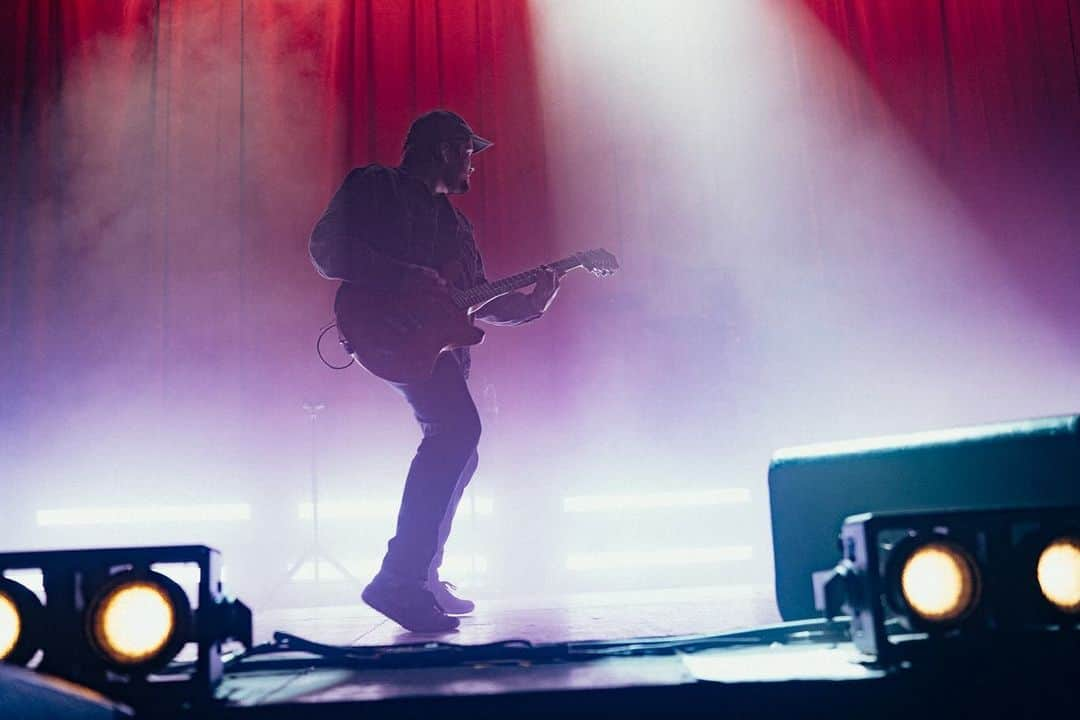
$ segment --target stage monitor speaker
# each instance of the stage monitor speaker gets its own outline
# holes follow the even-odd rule
[[[784,621],[816,617],[811,573],[836,565],[838,534],[845,518],[859,512],[1011,508],[1080,505],[1080,416],[1070,415],[998,424],[789,448],[777,451],[770,464],[768,477],[777,603]]]

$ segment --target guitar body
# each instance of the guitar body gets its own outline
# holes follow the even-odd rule
[[[595,249],[578,253],[553,263],[493,282],[486,282],[466,290],[452,289],[448,291],[432,282],[408,282],[405,291],[397,292],[373,290],[362,285],[345,282],[338,289],[334,305],[334,312],[339,334],[355,361],[374,375],[394,383],[414,383],[430,379],[440,354],[452,349],[476,345],[483,341],[484,332],[474,326],[469,308],[478,308],[493,299],[536,283],[540,272],[564,273],[581,267],[602,278],[618,270],[617,259],[605,250]],[[463,287],[465,278],[460,261],[453,261],[438,269],[438,274],[453,288]]]
[[[457,307],[447,294],[434,289],[407,293],[377,292],[354,283],[341,283],[335,298],[334,311],[339,333],[351,348],[352,355],[359,364],[374,375],[394,383],[414,383],[430,378],[440,354],[450,349],[480,344],[485,333],[474,326],[468,312]],[[404,313],[415,319],[420,325],[414,330],[403,332],[386,319],[390,312]]]

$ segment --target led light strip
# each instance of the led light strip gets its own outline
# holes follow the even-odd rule
[[[93,507],[75,508],[43,509],[36,512],[37,525],[42,527],[55,526],[141,524],[164,523],[196,523],[251,520],[251,506],[245,503],[225,504],[163,505]]]
[[[636,569],[647,567],[701,565],[747,561],[753,557],[752,547],[743,545],[642,551],[616,551],[581,553],[571,553],[566,557],[565,568],[574,571],[623,568]]]
[[[672,492],[641,494],[588,495],[567,497],[563,499],[563,511],[583,513],[588,512],[607,512],[646,509],[711,506],[730,504],[745,504],[751,501],[750,489],[744,488],[725,488],[706,491]]]
[[[397,516],[401,499],[389,499],[350,500],[342,501],[323,501],[319,503],[319,519],[357,519],[392,518]],[[459,505],[457,517],[466,517],[472,513],[474,506],[476,515],[492,515],[494,504],[492,498],[476,498],[472,500],[466,497]],[[302,520],[311,520],[313,516],[313,504],[308,502],[298,504],[298,518]]]
[[[467,577],[476,574],[485,574],[488,570],[488,558],[483,555],[448,555],[445,560],[441,569],[441,574],[459,577]],[[381,557],[366,557],[362,558],[345,558],[340,561],[345,569],[357,577],[364,579],[371,577],[378,571],[381,564]],[[310,561],[302,564],[289,579],[294,582],[314,581],[314,564]],[[318,569],[322,580],[336,580],[345,579],[334,565],[321,560]]]

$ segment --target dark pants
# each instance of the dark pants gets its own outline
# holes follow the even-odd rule
[[[432,377],[424,382],[404,385],[392,384],[410,404],[423,433],[423,438],[409,469],[397,522],[396,534],[389,543],[380,574],[388,580],[411,583],[436,578],[458,503],[478,464],[477,447],[481,432],[480,419],[458,362],[450,353],[443,353],[438,360]]]

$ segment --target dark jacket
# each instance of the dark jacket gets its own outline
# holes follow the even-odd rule
[[[465,289],[485,282],[481,257],[476,247],[472,225],[464,214],[453,206],[445,196],[432,194],[422,181],[399,168],[370,165],[352,170],[345,179],[314,228],[309,241],[309,250],[313,264],[323,277],[393,288],[397,287],[404,271],[401,263],[421,265],[438,269],[449,260],[461,260],[465,276]]]
[[[323,277],[390,289],[400,287],[407,263],[441,269],[448,261],[460,261],[463,273],[457,285],[462,291],[487,282],[471,223],[444,195],[433,195],[422,181],[400,168],[371,165],[351,170],[312,231],[309,242],[309,255],[314,266]],[[455,351],[466,377],[471,364],[467,348]]]

